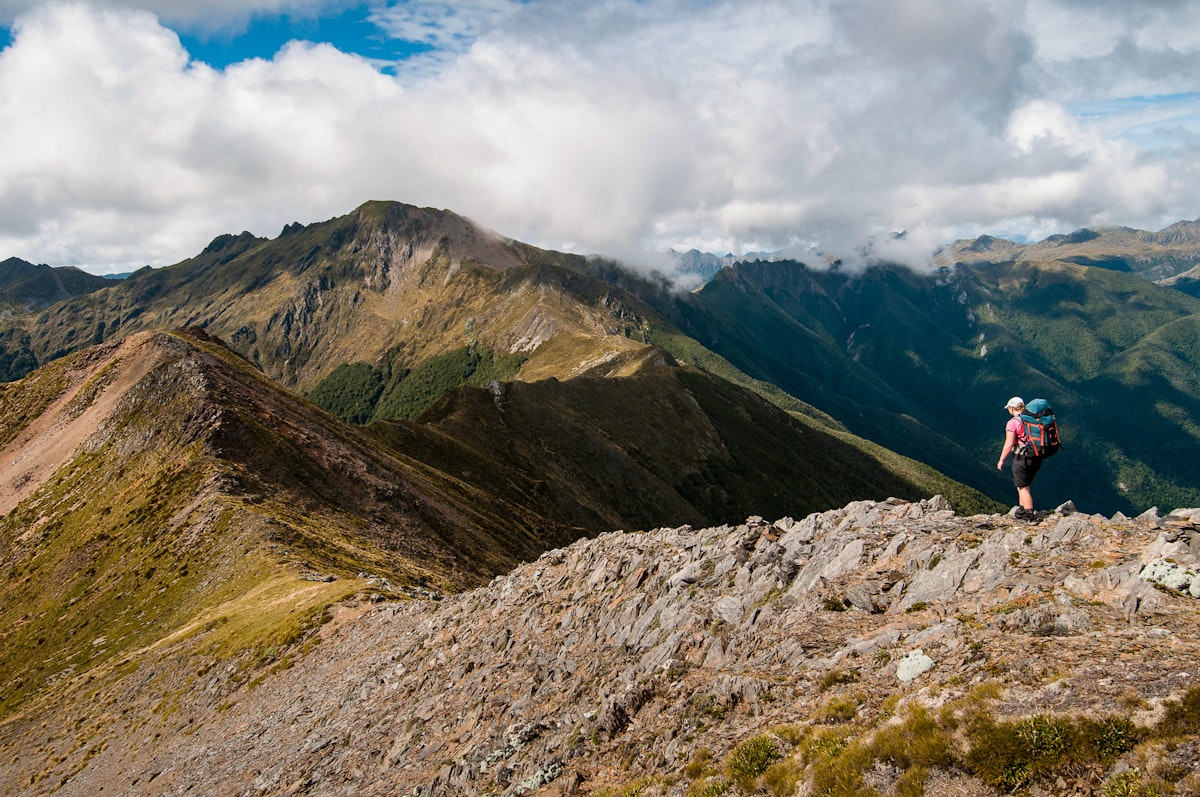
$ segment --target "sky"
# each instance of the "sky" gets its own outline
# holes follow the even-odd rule
[[[383,199],[452,210],[500,233],[539,246],[657,265],[667,249],[735,253],[784,250],[798,257],[883,258],[924,266],[939,245],[985,233],[1025,241],[1108,223],[1153,230],[1200,215],[1200,0],[371,0],[0,0],[0,256],[108,273],[173,263],[196,254],[217,235],[245,230],[272,238],[289,222],[312,223],[348,213],[365,201]]]

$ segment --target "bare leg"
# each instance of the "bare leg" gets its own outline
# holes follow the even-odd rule
[[[1019,505],[1026,510],[1033,510],[1033,501],[1030,487],[1027,486],[1018,488],[1017,489],[1019,500]]]

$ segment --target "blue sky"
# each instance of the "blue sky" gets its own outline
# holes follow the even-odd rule
[[[1200,216],[1200,2],[1193,0],[720,0],[209,0],[0,0],[0,255],[106,273],[180,261],[227,231],[273,236],[286,224],[340,216],[370,198],[453,209],[500,233],[542,246],[657,263],[664,250],[827,252],[851,261],[865,250],[922,266],[938,245],[984,233],[1028,240],[1102,223],[1153,229]]]
[[[384,71],[395,71],[391,64],[433,49],[432,44],[404,41],[388,35],[371,19],[372,9],[367,5],[357,5],[323,15],[260,15],[253,18],[242,31],[219,30],[215,31],[189,29],[179,30],[181,41],[192,57],[220,69],[251,58],[270,59],[289,42],[297,39],[315,42],[329,42],[344,52],[357,54],[377,62]]]

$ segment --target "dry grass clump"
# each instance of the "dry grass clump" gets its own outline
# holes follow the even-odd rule
[[[1167,797],[1200,793],[1200,774],[1195,771],[1200,755],[1200,686],[1166,704],[1163,718],[1152,727],[1139,726],[1120,714],[1098,716],[1045,714],[1013,719],[998,719],[992,705],[1001,695],[998,684],[985,684],[934,713],[920,703],[889,700],[888,710],[875,712],[873,721],[860,709],[861,695],[833,697],[818,708],[806,724],[782,726],[741,741],[718,764],[709,748],[700,748],[680,775],[691,782],[687,796],[770,793],[773,797],[789,797],[799,791],[829,797],[921,797],[934,771],[973,777],[1005,794],[1061,782],[1086,784],[1088,792],[1106,797]]]
[[[739,788],[746,792],[753,791],[760,776],[764,775],[768,768],[782,756],[778,744],[768,734],[753,737],[741,743],[732,750],[725,762],[724,768],[725,772]]]
[[[997,789],[1008,792],[1034,782],[1077,777],[1097,764],[1105,768],[1136,744],[1138,732],[1131,721],[1122,717],[1108,717],[1098,720],[1085,717],[1039,715],[1014,721],[996,722],[989,717],[977,718],[967,730],[970,747],[964,762],[973,774]]]

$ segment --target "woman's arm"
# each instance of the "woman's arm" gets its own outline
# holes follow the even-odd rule
[[[997,470],[1002,470],[1004,466],[1005,461],[1014,447],[1016,439],[1016,434],[1011,430],[1006,430],[1006,437],[1004,446],[997,465]]]

